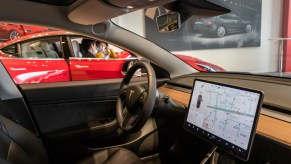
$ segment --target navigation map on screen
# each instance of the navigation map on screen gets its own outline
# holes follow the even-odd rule
[[[256,122],[257,111],[259,107],[262,94],[261,92],[256,92],[244,89],[237,88],[198,80],[196,80],[193,90],[185,125],[187,130],[191,129],[191,132],[197,132],[213,142],[217,143],[227,149],[236,153],[234,154],[243,154],[244,157],[247,154],[249,145],[252,135],[253,128]]]

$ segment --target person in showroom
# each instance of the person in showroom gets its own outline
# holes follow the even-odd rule
[[[82,50],[85,51],[81,53],[83,53],[83,58],[95,58],[95,54],[99,53],[98,52],[96,44],[96,41],[94,40],[87,39],[83,39],[81,43]]]
[[[114,49],[109,48],[108,43],[105,43],[105,53],[107,53],[108,54],[110,58],[116,58],[116,53],[112,50]]]
[[[108,44],[103,42],[97,41],[96,42],[98,52],[96,54],[96,58],[106,58],[104,59],[114,58],[116,57],[116,53],[111,49],[109,49]]]

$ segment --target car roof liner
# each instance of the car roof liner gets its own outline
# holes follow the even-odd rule
[[[121,8],[145,8],[152,5],[155,5],[156,2],[158,2],[158,0],[103,0],[105,2],[113,6]],[[159,0],[159,1],[164,3],[168,3],[171,1],[163,1]],[[173,1],[175,0],[171,0]]]
[[[210,17],[224,14],[229,13],[232,11],[224,7],[222,7],[220,2],[215,1],[215,3],[207,1],[208,0],[179,0],[164,6],[169,10],[179,12],[181,16],[181,20],[182,24],[184,22],[192,16],[196,18],[206,17]]]

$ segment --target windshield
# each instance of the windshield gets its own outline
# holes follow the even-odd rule
[[[288,37],[288,25],[285,25],[289,18],[282,15],[288,11],[283,10],[282,4],[275,1],[264,1],[264,6],[261,0],[233,1],[225,0],[211,1],[231,10],[231,12],[226,14],[209,17],[196,18],[199,16],[194,15],[182,23],[181,27],[175,32],[159,32],[157,27],[156,20],[157,16],[171,12],[162,6],[137,11],[111,20],[120,26],[129,30],[153,42],[174,54],[197,70],[205,72],[230,72],[253,73],[262,75],[291,77],[288,73],[291,71],[291,63],[288,51],[288,41],[282,41]]]

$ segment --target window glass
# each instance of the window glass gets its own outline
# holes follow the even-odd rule
[[[25,42],[21,43],[21,57],[26,58],[61,58],[62,56],[62,52],[60,44],[60,37],[54,37],[56,38],[51,38],[41,39]]]
[[[71,77],[73,81],[87,80],[106,79],[123,78],[126,73],[133,64],[137,59],[133,54],[120,48],[102,41],[86,38],[79,36],[77,37],[74,36],[70,37],[71,45],[71,52],[70,65]],[[142,75],[142,71],[138,70],[135,75],[140,76]]]
[[[14,43],[13,45],[8,46],[2,49],[1,51],[9,55],[9,56],[18,57],[19,57],[18,50],[17,51],[17,47]]]
[[[83,39],[90,40],[91,40],[91,39],[80,37],[72,37],[70,38],[73,51],[72,57],[77,58],[90,58],[84,54],[90,52],[95,57],[91,56],[94,58],[103,58],[107,59],[118,58],[118,59],[123,58],[132,58],[134,55],[122,49],[111,44],[109,44],[105,42],[92,40],[94,42],[95,41],[96,46],[96,50],[92,50],[95,48],[92,48],[89,46],[86,47],[84,41],[82,45],[82,43]]]

